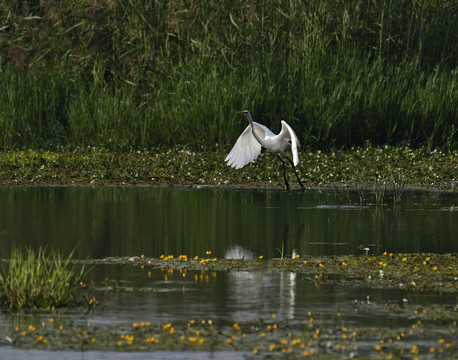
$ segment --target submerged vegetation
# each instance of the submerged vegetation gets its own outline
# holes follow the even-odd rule
[[[2,308],[15,311],[24,310],[53,309],[59,307],[75,305],[82,294],[82,282],[85,266],[78,272],[75,264],[71,263],[72,253],[66,259],[58,252],[52,251],[48,254],[41,248],[36,251],[28,248],[26,256],[20,249],[12,249],[11,257],[7,265],[3,264],[0,273],[0,299]]]
[[[229,147],[246,125],[235,116],[235,110],[251,109],[256,120],[276,130],[280,119],[285,119],[294,127],[302,143],[309,149],[340,148],[363,145],[367,140],[374,144],[403,144],[450,150],[456,148],[458,137],[456,118],[458,111],[458,23],[456,2],[425,1],[337,1],[329,2],[233,1],[213,2],[180,1],[156,2],[141,0],[125,2],[106,0],[98,1],[46,2],[0,1],[0,149],[56,149],[60,146],[70,149],[87,146],[105,147],[111,150],[150,149],[160,146],[188,145],[191,149]]]

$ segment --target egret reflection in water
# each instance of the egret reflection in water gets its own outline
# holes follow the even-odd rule
[[[245,249],[239,245],[233,245],[226,250],[224,254],[224,258],[226,259],[241,260],[254,259],[255,257],[254,253],[252,251]]]
[[[280,318],[287,319],[293,319],[295,311],[296,287],[296,273],[290,272],[275,272],[263,269],[252,271],[230,271],[227,276],[227,289],[229,309],[235,318],[240,318],[249,321],[256,321],[262,314],[262,317],[270,318],[274,314]]]

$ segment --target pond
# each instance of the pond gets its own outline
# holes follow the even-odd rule
[[[85,188],[75,187],[0,188],[0,258],[8,258],[13,246],[24,248],[46,246],[68,253],[76,247],[75,255],[78,259],[144,255],[150,257],[185,254],[190,257],[210,254],[218,258],[277,258],[281,255],[321,256],[396,253],[457,253],[458,212],[453,210],[458,201],[458,193],[422,192],[404,192],[399,204],[393,205],[393,194],[386,193],[383,206],[360,200],[370,196],[359,191],[317,190],[301,193],[254,189],[164,188],[134,187]],[[0,356],[15,359],[31,356],[38,359],[57,358],[86,358],[77,349],[57,353],[13,348],[6,340],[16,328],[26,329],[31,323],[37,328],[53,319],[53,325],[61,324],[64,328],[117,329],[143,322],[158,324],[172,323],[187,329],[190,321],[204,322],[210,320],[216,325],[232,327],[234,323],[249,326],[275,320],[286,335],[310,322],[312,315],[326,339],[310,344],[323,354],[332,349],[337,358],[361,355],[378,356],[376,348],[385,333],[385,340],[408,333],[396,350],[407,348],[407,358],[416,354],[409,351],[416,345],[427,356],[432,356],[429,349],[442,350],[444,356],[455,351],[457,293],[416,292],[411,290],[344,286],[311,281],[304,274],[287,271],[273,271],[267,267],[248,271],[199,271],[168,268],[151,269],[122,265],[96,265],[88,275],[87,283],[100,305],[87,314],[80,309],[52,314],[0,314]],[[222,350],[216,353],[187,351],[156,352],[156,357],[168,359],[209,358],[229,359],[244,358],[252,353]],[[114,348],[84,353],[91,359],[151,358],[148,353],[134,352],[128,357]],[[346,345],[339,343],[348,329],[359,336]],[[118,291],[106,291],[110,287]]]

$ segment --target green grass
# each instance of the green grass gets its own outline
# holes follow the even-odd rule
[[[7,266],[3,266],[0,272],[0,296],[2,308],[15,311],[22,310],[52,309],[59,307],[76,305],[78,300],[83,294],[81,284],[85,266],[78,272],[71,260],[72,254],[65,258],[59,253],[54,251],[47,253],[41,248],[38,250],[28,249],[26,255],[19,249],[12,249],[11,257]]]
[[[458,107],[458,21],[456,3],[433,1],[362,2],[357,0],[326,2],[278,2],[187,1],[151,2],[140,0],[117,2],[107,0],[102,2],[84,1],[67,3],[59,5],[0,1],[0,57],[0,149],[75,147],[88,145],[120,150],[189,145],[194,149],[231,145],[246,125],[243,119],[235,116],[235,111],[248,108],[257,120],[278,131],[280,119],[285,119],[294,127],[302,143],[309,148],[338,148],[365,144],[402,144],[453,149],[458,145],[457,119]]]

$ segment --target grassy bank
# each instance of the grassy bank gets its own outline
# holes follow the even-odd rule
[[[73,151],[61,151],[57,152],[38,150],[0,152],[0,185],[7,185],[145,185],[149,186],[168,185],[238,186],[272,187],[281,189],[284,187],[280,162],[265,150],[256,161],[240,170],[235,170],[226,165],[224,161],[227,151],[223,150],[196,152],[188,148],[181,147],[163,151],[115,152],[98,148],[83,148]],[[400,189],[407,187],[449,190],[457,190],[458,152],[428,151],[424,149],[414,150],[402,147],[369,147],[324,153],[320,151],[300,152],[299,157],[298,172],[306,187],[335,187],[362,186],[368,190],[377,187]],[[288,170],[288,176],[293,187],[297,186],[292,170]]]
[[[457,147],[458,79],[458,21],[455,3],[423,1],[373,2],[349,1],[327,2],[217,2],[172,1],[159,3],[135,0],[126,3],[107,0],[56,4],[52,2],[0,1],[0,88],[0,147],[5,150],[23,148],[48,149],[96,146],[118,151],[162,146],[187,145],[192,149],[230,147],[246,124],[234,115],[235,111],[246,108],[252,110],[256,120],[278,131],[280,119],[285,119],[295,128],[302,143],[309,149],[351,147],[369,141],[374,144],[406,144],[451,150]]]

